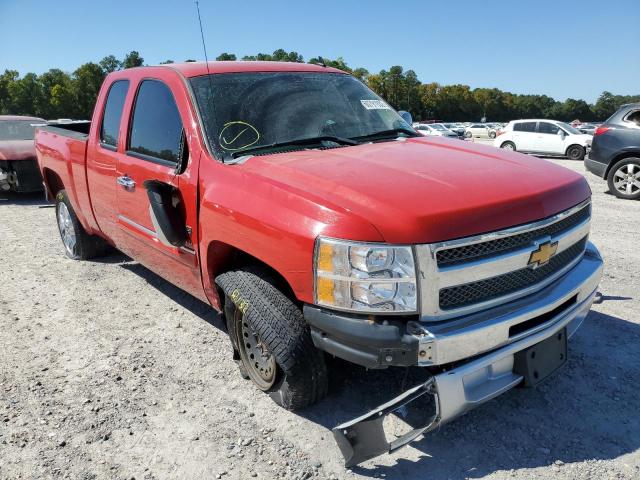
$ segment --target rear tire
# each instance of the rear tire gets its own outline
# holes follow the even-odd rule
[[[496,132],[494,131],[490,131],[488,135],[490,139],[495,139],[496,137]]]
[[[585,148],[579,145],[572,145],[567,149],[566,154],[567,158],[571,160],[583,160],[585,156]]]
[[[79,221],[72,207],[67,194],[65,190],[60,190],[57,194],[55,200],[55,211],[58,228],[65,250],[66,257],[76,260],[85,260],[104,255],[108,249],[108,245],[102,238],[88,234]]]
[[[215,281],[225,293],[225,315],[230,336],[240,363],[240,371],[243,377],[248,377],[261,390],[269,393],[276,403],[288,410],[302,409],[315,403],[326,396],[328,387],[328,375],[323,352],[316,348],[312,341],[309,328],[296,304],[273,285],[267,276],[247,269],[221,274]]]
[[[636,200],[640,199],[640,158],[632,157],[621,160],[615,164],[608,173],[607,180],[610,192],[619,198],[623,199]]]
[[[516,147],[514,143],[510,141],[505,141],[507,142],[502,143],[500,147],[500,148],[512,151],[516,151]]]
[[[468,139],[472,137],[473,133],[469,131],[465,131],[464,136],[464,137]]]

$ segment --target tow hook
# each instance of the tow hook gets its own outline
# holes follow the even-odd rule
[[[366,414],[337,426],[331,430],[345,460],[345,467],[348,468],[380,455],[393,452],[406,445],[422,434],[429,432],[438,426],[440,417],[438,396],[434,376],[428,380],[406,391],[384,404]],[[389,442],[384,430],[383,423],[386,416],[401,409],[424,395],[429,395],[433,396],[435,407],[435,412],[424,425],[410,431]]]

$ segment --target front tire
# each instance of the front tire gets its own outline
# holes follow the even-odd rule
[[[610,191],[619,198],[623,199],[636,200],[640,199],[640,158],[631,157],[623,160],[615,164],[608,174],[607,181]]]
[[[106,254],[108,246],[104,240],[96,236],[90,235],[85,231],[72,207],[67,194],[65,190],[61,190],[56,194],[55,205],[55,209],[58,228],[65,250],[66,257],[76,260],[85,260]]]
[[[465,131],[464,136],[464,137],[468,139],[472,137],[473,133],[469,131]]]
[[[328,385],[327,371],[323,352],[317,349],[312,341],[309,328],[304,320],[301,310],[269,280],[268,275],[248,270],[239,270],[220,275],[216,281],[225,294],[225,315],[228,329],[235,351],[239,358],[241,375],[250,379],[261,390],[269,393],[276,403],[289,410],[297,410],[312,405],[326,396]]]
[[[507,150],[514,151],[516,151],[516,147],[514,143],[509,141],[508,141],[501,144],[500,148]]]
[[[571,160],[583,160],[585,156],[585,148],[579,145],[572,145],[567,149],[566,154],[567,158]]]

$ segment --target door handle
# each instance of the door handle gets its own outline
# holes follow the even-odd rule
[[[120,185],[126,189],[134,189],[136,184],[136,182],[132,179],[126,175],[118,177],[117,176],[116,183]]]

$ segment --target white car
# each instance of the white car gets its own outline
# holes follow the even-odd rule
[[[568,124],[559,121],[539,119],[510,121],[505,128],[501,130],[494,141],[494,145],[501,148],[528,153],[555,156],[564,156],[573,160],[582,160],[591,146],[592,136],[581,132]]]
[[[485,124],[480,123],[476,123],[470,125],[465,128],[465,137],[468,138],[476,137],[479,138],[495,138],[497,134],[497,130],[492,126]]]
[[[453,138],[458,138],[457,134],[440,124],[418,124],[413,127],[422,135],[425,136],[439,136]]]

